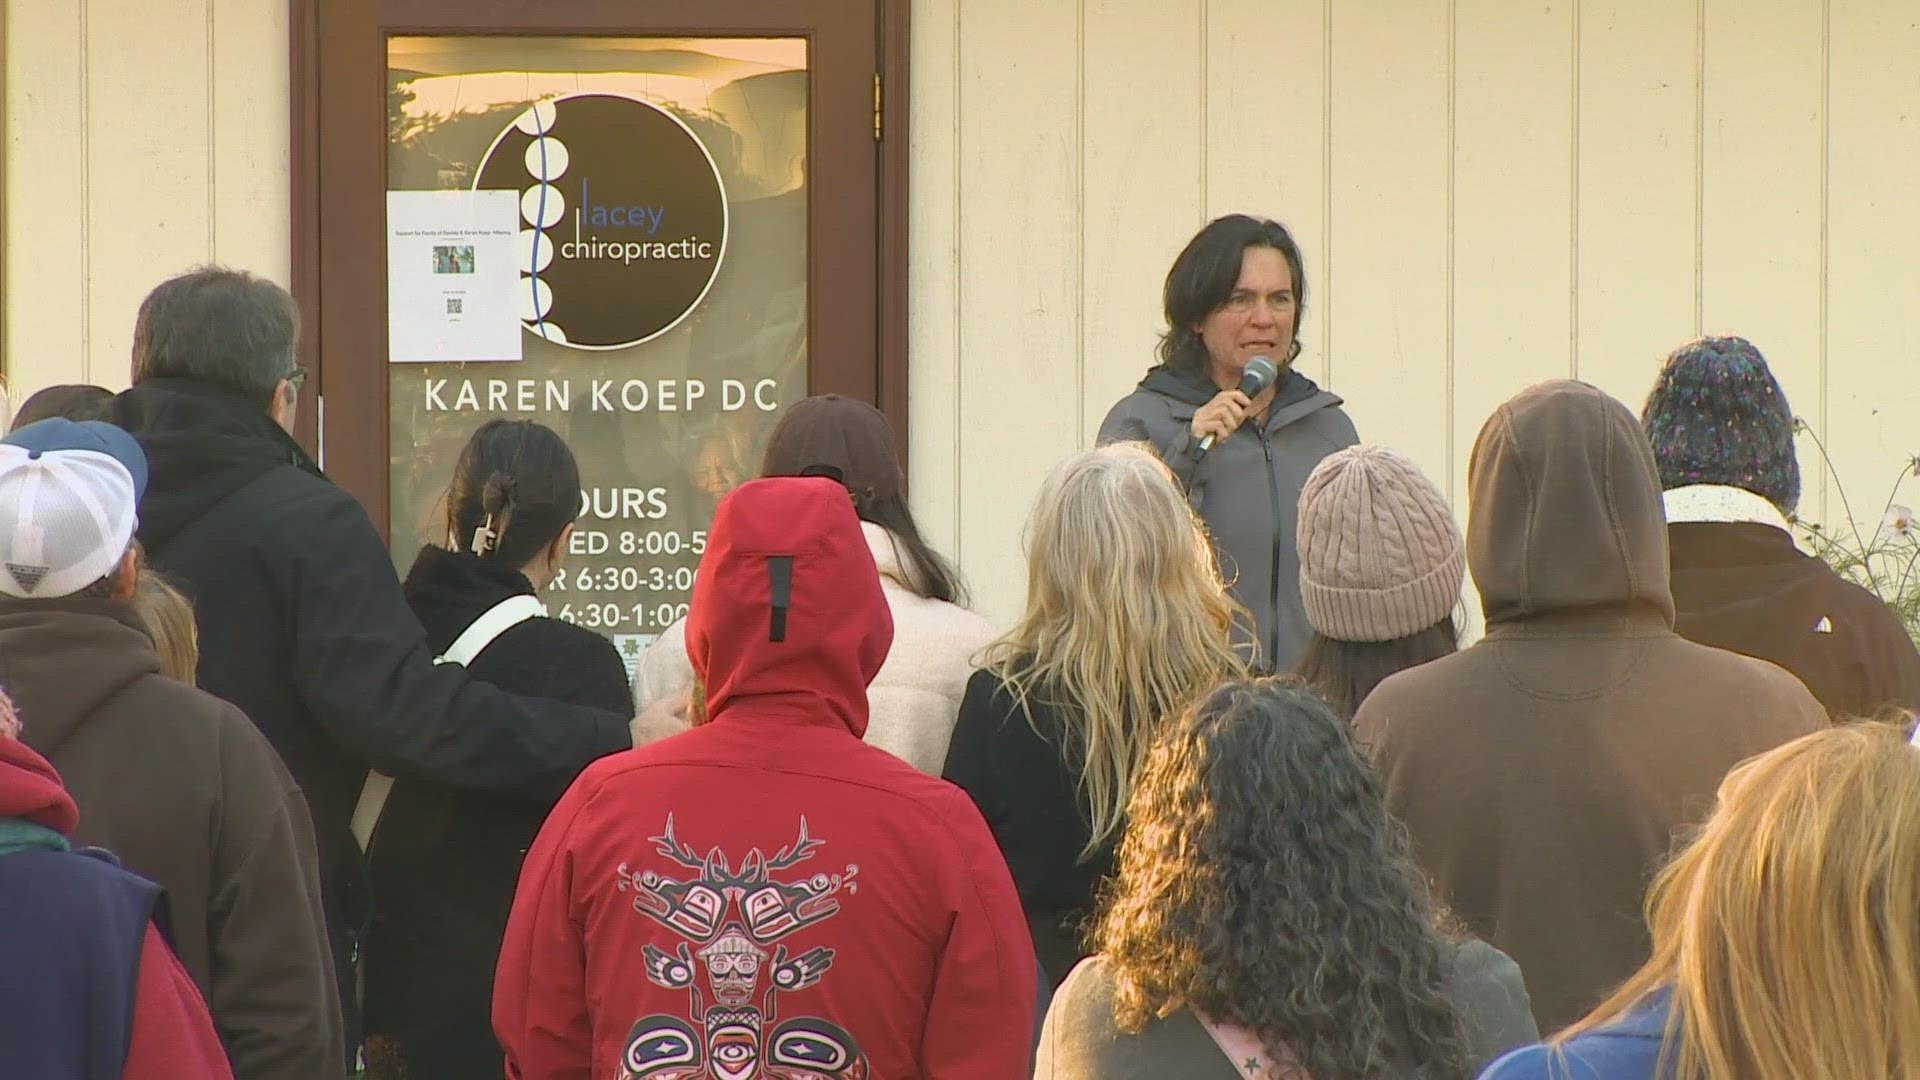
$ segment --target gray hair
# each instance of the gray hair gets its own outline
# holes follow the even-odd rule
[[[145,297],[137,316],[132,349],[132,380],[136,384],[155,377],[184,377],[222,386],[265,408],[271,405],[277,385],[292,373],[300,325],[299,310],[290,294],[275,283],[246,272],[218,267],[203,267],[165,281]]]

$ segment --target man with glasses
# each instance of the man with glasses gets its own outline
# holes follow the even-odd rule
[[[332,483],[292,437],[305,370],[293,362],[300,315],[284,288],[244,272],[208,267],[165,281],[142,302],[134,331],[131,389],[114,401],[108,418],[136,436],[152,466],[138,533],[153,565],[173,578],[194,601],[200,632],[199,686],[243,709],[277,749],[309,802],[321,860],[323,892],[352,1055],[358,1042],[352,961],[354,941],[371,912],[363,856],[349,829],[351,817],[370,767],[388,776],[432,779],[468,791],[553,800],[589,761],[632,745],[627,717],[508,694],[468,678],[461,665],[436,665],[424,632],[405,601],[387,549],[361,505]]]

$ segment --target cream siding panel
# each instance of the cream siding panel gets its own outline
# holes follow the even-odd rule
[[[84,5],[7,1],[4,67],[6,84],[4,253],[7,319],[4,347],[9,390],[15,405],[40,386],[82,378],[88,344],[88,226],[84,196],[88,177],[87,147],[89,140]]]
[[[1916,177],[1920,177],[1920,18],[1910,0],[1831,0],[1831,109],[1827,257],[1827,425],[1829,446],[1845,480],[1846,493],[1863,531],[1878,526],[1881,510],[1898,469],[1920,446],[1920,262],[1915,259],[1915,240],[1920,237],[1920,201],[1916,201]],[[1920,489],[1909,479],[1903,500],[1910,505],[1920,502]],[[1829,499],[1829,514],[1840,517],[1837,497]]]
[[[1205,5],[1204,104],[1206,202],[1203,220],[1238,211],[1272,218],[1286,225],[1302,249],[1308,293],[1301,334],[1304,350],[1297,362],[1301,371],[1325,386],[1331,322],[1320,314],[1328,259],[1326,222],[1328,214],[1327,40],[1324,29],[1331,0],[1211,0]],[[1188,236],[1182,236],[1160,254],[1161,278]]]
[[[1442,284],[1449,298],[1447,365],[1451,373],[1446,460],[1426,463],[1433,479],[1444,487],[1464,527],[1468,514],[1467,470],[1477,433],[1498,406],[1524,385],[1568,375],[1572,348],[1573,96],[1572,62],[1573,5],[1566,2],[1518,9],[1506,0],[1457,0],[1454,8],[1449,237],[1450,271]],[[1481,618],[1477,595],[1470,585],[1466,590],[1467,625],[1477,631]]]
[[[1168,0],[1146,7],[1134,0],[1088,0],[1084,7],[1084,50],[1080,65],[1080,170],[1083,176],[1079,232],[1080,338],[1059,355],[1078,354],[1081,405],[1075,444],[1090,447],[1110,406],[1131,390],[1154,361],[1154,347],[1163,327],[1162,286],[1173,257],[1204,221],[1205,181],[1209,166],[1204,86],[1208,77],[1200,0]]]
[[[1319,318],[1330,319],[1329,386],[1343,398],[1363,440],[1387,443],[1413,456],[1429,474],[1444,477],[1450,376],[1446,362],[1448,102],[1448,5],[1440,0],[1360,0],[1337,4],[1332,24],[1332,110],[1331,263],[1320,270],[1325,287]]]
[[[1617,396],[1636,410],[1651,386],[1659,362],[1675,345],[1697,334],[1699,56],[1699,11],[1694,3],[1669,0],[1582,1],[1575,6],[1579,22],[1574,77],[1578,94],[1576,182],[1577,285],[1573,374]]]
[[[14,0],[6,4],[7,154],[7,364],[15,401],[48,384],[83,381],[121,388],[128,382],[132,326],[139,301],[162,278],[212,260],[248,269],[285,283],[289,276],[289,206],[288,11],[285,4],[258,0]]]
[[[910,138],[909,297],[909,491],[915,519],[928,543],[951,559],[961,559],[959,494],[962,489],[960,322],[963,310],[959,276],[960,226],[962,221],[959,119],[963,98],[959,87],[961,0],[916,0],[912,14],[910,115],[903,133],[897,121],[890,137]]]
[[[1465,517],[1467,461],[1480,428],[1499,404],[1527,385],[1570,373],[1572,316],[1572,4],[1562,3],[1519,10],[1505,0],[1458,0],[1455,27],[1451,240],[1451,273],[1442,285],[1451,296],[1449,363],[1453,373],[1449,449],[1444,471],[1433,472]]]
[[[209,70],[211,55],[209,0],[84,0],[88,13],[89,180],[86,199],[90,299],[86,380],[118,389],[127,385],[134,313],[145,294],[161,279],[213,257],[213,206],[219,195],[213,183]]]
[[[288,286],[291,279],[290,206],[289,5],[249,0],[210,0],[212,17],[208,24],[211,64],[207,75],[212,97],[210,173],[213,259],[222,264],[251,271]]]
[[[1080,215],[1079,15],[1075,5],[1004,0],[964,0],[958,83],[963,106],[959,122],[961,215],[959,361],[964,373],[959,390],[964,469],[960,478],[960,551],[980,611],[1004,626],[1019,612],[1026,588],[1019,529],[1036,486],[1053,465],[1079,447]]]
[[[1823,98],[1824,22],[1819,4],[1757,6],[1737,0],[1709,0],[1706,10],[1706,72],[1702,159],[1702,332],[1739,334],[1754,342],[1766,356],[1792,407],[1824,438],[1823,343],[1821,339],[1824,105]],[[1799,447],[1803,468],[1801,512],[1823,518],[1823,475],[1814,441],[1802,436]]]

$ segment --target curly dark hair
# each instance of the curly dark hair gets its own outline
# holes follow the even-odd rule
[[[1472,1075],[1464,1022],[1444,989],[1444,961],[1451,951],[1441,914],[1410,857],[1406,833],[1385,808],[1382,788],[1343,724],[1309,689],[1290,677],[1227,682],[1163,731],[1133,792],[1117,875],[1107,891],[1094,941],[1117,975],[1116,1022],[1130,1033],[1184,1005],[1251,1030],[1278,1061],[1290,1054],[1314,1080],[1457,1079]]]

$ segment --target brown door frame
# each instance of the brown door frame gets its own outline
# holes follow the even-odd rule
[[[290,0],[292,289],[305,319],[299,355],[318,390],[301,401],[300,439],[310,452],[320,453],[319,399],[335,403],[326,421],[326,469],[364,507],[384,536],[387,531],[389,470],[384,258],[370,269],[358,245],[327,244],[327,235],[384,236],[384,200],[342,198],[340,188],[369,176],[386,176],[385,37],[390,34],[591,35],[727,36],[732,34],[804,34],[815,23],[807,16],[835,0],[731,0],[723,5],[686,0],[673,6],[684,15],[647,19],[636,28],[631,2],[574,0],[590,17],[559,28],[552,17],[565,0]],[[809,250],[809,282],[872,272],[872,363],[860,355],[842,357],[838,347],[810,348],[809,391],[841,393],[875,403],[895,426],[904,463],[908,444],[908,139],[909,0],[873,0],[878,15],[871,60],[879,80],[882,124],[874,178],[877,221],[849,223],[874,230],[876,258],[864,268],[824,267]],[[823,329],[857,326],[868,318],[868,303],[845,302],[838,313],[815,292],[809,304],[809,339],[820,342]],[[322,80],[343,58],[350,70],[379,72],[364,93],[344,93]],[[851,102],[815,99],[814,124],[822,110],[852,108]],[[834,229],[836,223],[810,211],[810,233]],[[344,401],[382,403],[382,408],[340,408]],[[852,61],[848,57],[817,57],[816,67]],[[319,107],[323,93],[330,94],[325,116]]]

